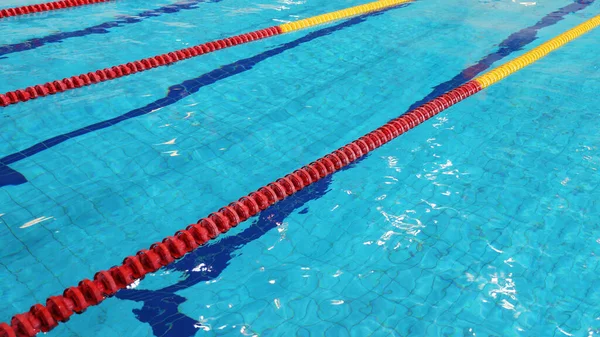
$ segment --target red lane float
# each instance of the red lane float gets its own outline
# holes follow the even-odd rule
[[[279,201],[329,175],[420,124],[444,110],[481,90],[481,85],[475,81],[471,81],[397,118],[362,137],[289,174],[226,206],[158,243],[153,244],[149,249],[140,251],[135,255],[125,258],[121,265],[96,273],[93,280],[82,280],[78,286],[66,289],[62,295],[47,298],[46,305],[36,304],[27,312],[13,316],[10,325],[4,323],[0,324],[0,337],[32,337],[38,333],[50,331],[61,322],[66,322],[73,313],[82,313],[88,307],[98,304],[135,281],[169,264]]]
[[[45,3],[29,5],[18,7],[2,9],[0,11],[0,18],[10,17],[23,15],[42,12],[55,10],[86,5],[100,3],[108,2],[114,0],[64,0],[60,1],[57,1]]]
[[[221,49],[262,39],[268,37],[281,34],[282,32],[280,26],[273,26],[268,28],[198,45],[168,53],[135,61],[120,65],[66,78],[5,93],[0,95],[0,106],[5,106],[18,103],[64,91],[70,90],[95,83],[107,81],[154,68],[171,64],[186,59],[195,57]]]

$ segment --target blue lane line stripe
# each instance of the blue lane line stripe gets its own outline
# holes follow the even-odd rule
[[[122,27],[126,25],[140,22],[148,18],[155,17],[165,14],[172,14],[184,10],[198,9],[197,4],[206,2],[215,3],[223,0],[191,0],[184,3],[177,3],[146,11],[130,16],[125,17],[117,20],[107,22],[94,26],[75,31],[55,33],[44,37],[31,39],[24,42],[0,46],[0,56],[35,49],[51,43],[58,43],[70,38],[81,37],[96,34],[105,34],[109,33],[109,29]],[[2,57],[1,59],[8,57]]]

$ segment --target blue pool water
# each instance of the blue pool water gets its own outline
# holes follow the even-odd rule
[[[600,32],[596,29],[527,68],[451,108],[352,165],[281,202],[223,236],[55,329],[48,336],[594,336],[600,334],[599,256],[600,248],[599,205],[600,127],[594,122],[598,117],[600,73],[596,51]],[[430,98],[532,48],[600,12],[597,1],[419,0],[406,6],[224,50],[124,78],[1,109],[0,119],[0,322],[22,311],[138,251],[247,193],[343,145]],[[365,1],[188,1],[123,0],[118,2],[1,20],[0,93],[358,4]],[[2,2],[2,8],[25,3],[11,0]]]

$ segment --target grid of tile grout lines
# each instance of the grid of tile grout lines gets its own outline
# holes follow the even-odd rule
[[[600,24],[600,19],[596,17],[555,39],[525,55],[476,79],[389,123],[364,137],[271,184],[227,206],[184,231],[178,232],[176,236],[168,238],[164,243],[153,246],[150,250],[138,255],[125,264],[129,269],[119,267],[96,274],[95,281],[84,281],[77,290],[71,287],[72,293],[65,293],[65,298],[57,297],[52,298],[49,303],[50,311],[40,305],[34,306],[29,314],[17,318],[20,331],[33,336],[39,330],[44,331],[52,329],[53,319],[62,321],[68,318],[64,309],[71,306],[74,311],[82,311],[86,306],[85,301],[100,302],[104,296],[109,296],[132,281],[132,276],[139,278],[149,270],[154,271],[185,254],[184,250],[189,251],[213,238],[220,232],[225,232],[231,227],[310,184],[331,174],[371,151],[428,119],[452,105],[486,87],[517,71],[580,35]],[[8,325],[0,325],[6,330]],[[31,326],[29,330],[27,324]]]

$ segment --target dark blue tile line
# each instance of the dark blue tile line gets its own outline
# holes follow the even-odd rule
[[[351,19],[342,23],[312,32],[303,37],[284,44],[276,48],[263,52],[252,57],[240,60],[179,84],[169,87],[166,97],[157,100],[143,107],[135,109],[114,118],[103,121],[63,134],[45,140],[19,152],[11,154],[0,159],[0,187],[10,185],[17,185],[27,182],[26,178],[21,174],[7,166],[39,153],[73,138],[113,126],[124,121],[147,114],[154,110],[171,105],[192,94],[198,92],[200,88],[214,83],[218,81],[250,70],[259,63],[300,45],[342,29],[362,22],[369,16],[381,15],[384,11],[380,11]]]
[[[5,186],[14,185],[18,185],[26,183],[27,179],[20,173],[5,165],[0,162],[0,188]]]
[[[532,42],[537,39],[537,32],[541,29],[553,25],[562,20],[567,15],[584,9],[596,0],[578,0],[573,3],[559,9],[547,15],[534,25],[523,29],[517,32],[512,34],[506,39],[500,43],[497,51],[486,56],[474,65],[464,70],[459,74],[450,80],[436,86],[433,91],[421,100],[414,103],[407,111],[410,111],[456,87],[471,80],[484,71],[490,68],[492,64],[508,56],[512,53],[521,49]]]
[[[259,218],[250,226],[238,234],[226,237],[214,243],[200,247],[172,265],[164,268],[169,271],[177,271],[183,273],[183,280],[158,290],[148,290],[126,289],[117,293],[116,297],[123,300],[129,300],[143,303],[142,308],[133,310],[135,317],[141,322],[150,324],[153,330],[154,335],[160,337],[193,337],[199,329],[195,326],[199,320],[187,316],[179,311],[179,305],[188,300],[175,292],[187,289],[199,283],[215,279],[224,271],[240,249],[248,243],[258,239],[284,221],[291,214],[297,210],[299,214],[306,214],[308,210],[307,203],[312,200],[317,200],[326,194],[332,181],[332,176],[328,176],[291,196],[279,202],[270,208],[260,213]],[[363,157],[342,170],[346,170],[361,161]],[[198,271],[192,270],[203,263],[205,267]]]
[[[185,10],[196,9],[199,3],[208,2],[219,2],[223,0],[191,0],[185,2],[168,5],[158,8],[145,11],[132,16],[123,17],[117,20],[107,22],[79,30],[68,32],[61,32],[38,38],[31,39],[24,42],[0,46],[0,56],[34,49],[52,43],[60,43],[69,38],[80,37],[96,34],[108,34],[110,29],[140,22],[148,18],[155,17],[165,14],[170,14]]]

